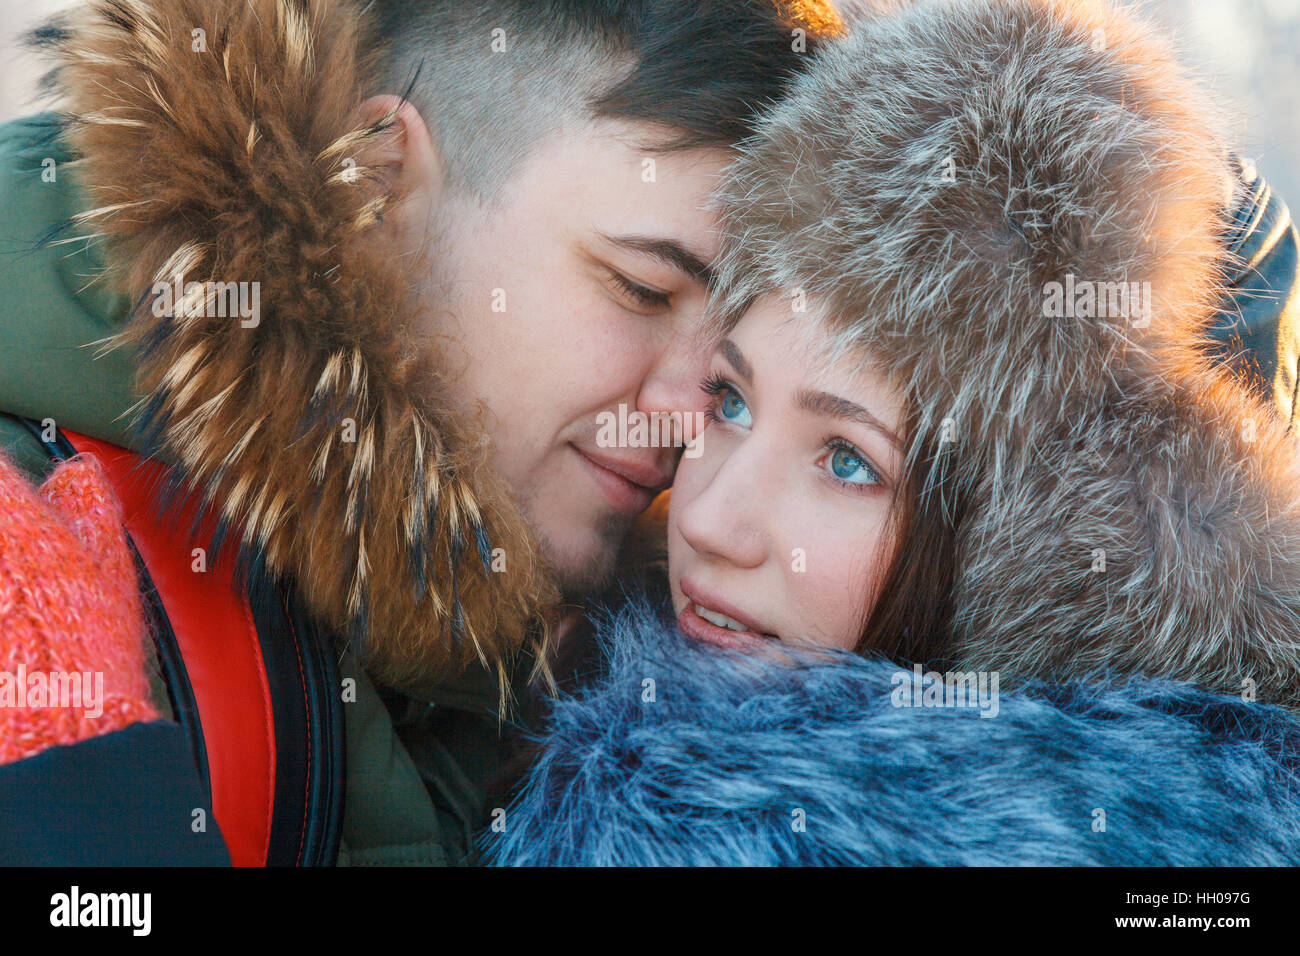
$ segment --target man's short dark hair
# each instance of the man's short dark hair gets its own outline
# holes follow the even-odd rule
[[[405,92],[430,125],[441,151],[449,187],[469,189],[483,199],[493,196],[541,137],[569,125],[600,116],[653,124],[662,130],[653,147],[659,150],[731,145],[746,137],[763,106],[779,97],[787,81],[826,38],[843,30],[840,18],[827,0],[374,0],[381,36],[385,44],[382,79],[388,92]]]

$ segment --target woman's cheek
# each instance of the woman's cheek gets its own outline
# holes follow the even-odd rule
[[[719,440],[711,434],[716,429],[708,429],[699,437],[701,453],[694,457],[682,455],[674,475],[670,500],[669,525],[670,534],[675,530],[675,517],[706,490],[724,459],[724,451]],[[714,439],[711,445],[710,438]]]
[[[804,545],[793,544],[801,537],[793,534],[788,578],[791,590],[791,606],[798,608],[805,635],[818,644],[853,650],[861,637],[869,610],[868,603],[877,591],[887,571],[887,555],[891,552],[884,542],[887,512],[870,502],[849,502],[859,507],[846,507],[837,501],[825,512],[815,515],[804,512],[797,526],[807,530]]]

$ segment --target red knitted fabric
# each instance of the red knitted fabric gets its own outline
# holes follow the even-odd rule
[[[146,666],[146,631],[136,573],[123,530],[121,508],[95,457],[84,454],[59,464],[38,491],[0,452],[0,764],[29,757],[53,745],[73,743],[159,716],[152,705]]]

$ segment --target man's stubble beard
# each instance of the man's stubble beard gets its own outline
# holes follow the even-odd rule
[[[600,543],[597,548],[580,554],[555,542],[543,532],[537,513],[538,503],[536,497],[530,496],[519,503],[520,510],[529,526],[540,557],[552,574],[564,602],[580,604],[607,589],[614,581],[618,554],[631,529],[634,519],[615,512],[602,513],[595,518],[594,532]]]
[[[635,520],[615,512],[602,513],[596,517],[593,531],[601,543],[594,553],[577,554],[552,540],[542,531],[545,505],[538,501],[535,493],[521,493],[507,481],[507,485],[525,522],[528,526],[540,560],[547,567],[565,603],[581,603],[609,587],[614,581],[618,554]],[[431,217],[422,259],[431,269],[426,275],[425,296],[444,307],[454,299],[451,294],[454,257],[448,254],[451,241],[453,219],[446,208],[439,208]]]

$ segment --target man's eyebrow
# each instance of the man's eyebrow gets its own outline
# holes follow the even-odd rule
[[[796,405],[806,411],[815,414],[848,420],[860,424],[877,431],[897,447],[902,448],[902,443],[897,435],[861,405],[839,396],[823,391],[801,389],[796,396]]]
[[[713,273],[704,258],[688,249],[675,239],[638,235],[613,236],[603,233],[598,233],[605,241],[641,254],[650,256],[684,273],[693,280],[707,286],[711,286],[714,278]]]
[[[748,383],[752,384],[753,374],[752,368],[737,345],[731,339],[723,339],[719,346],[719,350],[740,376]]]

